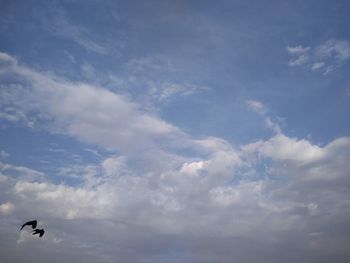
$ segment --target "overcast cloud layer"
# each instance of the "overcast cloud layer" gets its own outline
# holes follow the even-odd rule
[[[349,262],[350,226],[350,123],[350,81],[349,77],[350,43],[348,24],[349,4],[345,1],[299,1],[262,3],[258,1],[223,1],[217,4],[204,1],[136,1],[132,3],[109,1],[68,1],[56,2],[6,1],[1,4],[0,55],[0,246],[1,262],[176,262],[303,263]],[[19,232],[20,225],[30,219],[37,219],[46,232],[42,239],[31,235],[29,228]]]

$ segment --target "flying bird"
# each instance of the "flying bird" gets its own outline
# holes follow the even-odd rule
[[[32,231],[32,235],[40,234],[39,235],[39,237],[42,237],[43,236],[45,232],[44,229],[34,229],[36,230]]]
[[[34,229],[37,227],[37,220],[32,220],[34,221],[29,221],[23,224],[20,230],[21,230],[26,226],[31,226],[33,230]]]

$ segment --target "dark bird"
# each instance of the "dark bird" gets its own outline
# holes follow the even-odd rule
[[[42,237],[43,236],[45,232],[44,229],[34,229],[36,230],[32,231],[32,235],[40,234],[39,235],[39,237]]]
[[[37,226],[37,221],[35,220],[31,221],[29,221],[23,224],[20,230],[22,230],[25,226],[29,225],[27,226],[32,226],[32,229],[35,229]]]

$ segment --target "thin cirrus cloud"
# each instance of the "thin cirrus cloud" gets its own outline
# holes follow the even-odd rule
[[[314,71],[320,71],[324,75],[326,75],[333,71],[343,63],[350,58],[350,43],[345,40],[337,40],[331,39],[322,44],[312,47],[309,46],[305,47],[300,45],[296,46],[287,46],[286,49],[289,54],[291,58],[287,65],[294,67],[300,66],[308,68]]]
[[[90,52],[93,52],[102,55],[108,54],[109,50],[106,46],[99,43],[91,39],[91,34],[88,29],[84,28],[83,26],[79,26],[74,24],[68,19],[66,14],[64,10],[58,7],[55,12],[48,17],[44,16],[43,15],[42,19],[43,28],[51,34],[55,36],[73,41],[81,47]]]
[[[278,122],[272,120],[270,116],[267,115],[268,110],[267,106],[262,103],[262,102],[254,100],[247,100],[246,103],[247,107],[251,110],[257,113],[263,117],[264,119],[265,126],[277,134],[280,134],[282,131],[280,126],[278,123]]]
[[[210,88],[204,85],[191,83],[190,81],[183,81],[175,80],[178,73],[181,69],[170,62],[168,58],[156,55],[151,57],[145,57],[129,60],[123,67],[122,72],[117,75],[111,74],[108,76],[110,88],[126,94],[149,108],[153,108],[170,103],[177,98],[182,98],[210,92]]]

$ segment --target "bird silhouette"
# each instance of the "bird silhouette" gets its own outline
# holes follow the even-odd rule
[[[43,236],[45,232],[44,229],[34,229],[36,230],[32,231],[32,235],[40,234],[39,235],[39,237],[42,237]]]
[[[31,226],[33,230],[34,229],[37,227],[37,220],[31,220],[33,221],[29,221],[23,224],[20,230],[21,230],[26,226]]]

